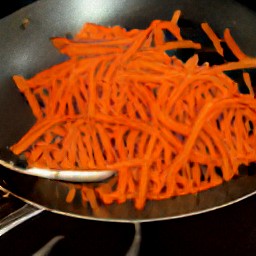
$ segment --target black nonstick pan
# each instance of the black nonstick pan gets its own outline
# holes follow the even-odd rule
[[[1,65],[0,72],[0,149],[11,145],[19,140],[24,133],[32,126],[35,121],[30,109],[12,81],[11,77],[15,74],[20,74],[26,77],[30,77],[42,70],[64,60],[65,56],[59,54],[48,39],[57,36],[64,36],[68,33],[74,34],[80,29],[83,23],[90,22],[106,25],[120,25],[127,28],[144,28],[154,19],[169,19],[175,10],[180,9],[188,24],[199,24],[204,21],[209,22],[216,32],[221,34],[225,27],[229,27],[236,40],[243,50],[249,55],[256,56],[256,40],[255,33],[256,15],[236,2],[225,0],[208,1],[200,0],[139,0],[74,0],[70,1],[54,0],[40,0],[1,20],[0,25],[0,61]],[[232,180],[217,187],[200,193],[196,195],[188,195],[160,201],[148,201],[144,210],[140,211],[135,210],[132,202],[102,206],[102,210],[96,213],[81,203],[79,198],[72,203],[66,203],[65,198],[68,192],[66,183],[40,178],[32,177],[13,172],[1,167],[0,172],[0,187],[28,203],[40,208],[63,214],[81,218],[109,221],[128,222],[141,222],[177,218],[205,212],[232,204],[256,193],[256,175],[246,175]]]

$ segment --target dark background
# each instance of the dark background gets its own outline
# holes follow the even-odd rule
[[[167,221],[142,224],[142,236],[141,251],[140,255],[171,255],[175,256],[184,255],[198,256],[205,255],[209,256],[214,255],[223,256],[245,256],[256,255],[256,195],[231,206],[207,213],[185,218]],[[132,224],[125,224],[98,222],[76,219],[45,212],[31,220],[24,223],[18,227],[12,230],[0,238],[0,255],[30,255],[41,247],[56,235],[63,235],[65,238],[56,245],[50,255],[125,255],[133,239],[134,231]],[[9,0],[7,3],[3,2],[0,11],[0,18],[10,14],[15,11],[28,4],[34,2],[33,0]],[[240,1],[238,1],[255,11],[254,1]]]

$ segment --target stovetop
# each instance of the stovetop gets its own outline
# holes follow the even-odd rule
[[[176,256],[183,255],[235,255],[243,256],[256,255],[256,195],[228,207],[222,208],[211,212],[184,218],[158,222],[145,223],[141,224],[142,236],[140,251],[140,255],[172,255]],[[56,214],[49,212],[43,212],[35,217],[27,221],[3,235],[0,239],[0,255],[31,255],[36,252],[47,243],[54,238],[59,239],[48,255],[125,255],[129,248],[133,240],[134,234],[134,224],[100,222],[74,218]],[[0,220],[23,205],[23,202],[11,196],[7,197],[3,197],[3,192],[0,195]],[[5,7],[1,6],[0,19],[27,4],[33,2],[33,0],[12,0],[5,4]],[[251,8],[256,11],[252,1],[239,1]]]

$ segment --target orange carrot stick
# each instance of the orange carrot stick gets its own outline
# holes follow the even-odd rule
[[[201,26],[204,31],[212,42],[217,52],[222,56],[224,56],[224,52],[220,42],[221,42],[221,41],[212,29],[208,23],[202,23]]]
[[[247,58],[247,55],[244,53],[242,51],[238,46],[235,41],[233,37],[231,36],[230,29],[226,28],[224,31],[224,39],[230,49],[236,57],[240,60],[245,59],[243,58]]]

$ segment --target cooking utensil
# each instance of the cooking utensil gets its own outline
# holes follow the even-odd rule
[[[119,25],[129,28],[144,28],[154,19],[169,19],[175,9],[181,9],[187,25],[191,22],[196,23],[207,21],[220,34],[226,27],[230,27],[233,35],[240,46],[250,55],[256,55],[256,45],[255,28],[250,24],[256,24],[256,15],[237,3],[226,0],[207,1],[201,0],[183,0],[176,1],[164,0],[160,2],[156,0],[149,1],[145,0],[138,1],[134,0],[99,0],[95,1],[85,0],[62,1],[58,0],[41,0],[0,21],[0,59],[4,66],[0,70],[0,148],[11,145],[18,141],[25,132],[32,126],[35,121],[29,108],[11,80],[12,74],[21,74],[26,77],[30,77],[41,70],[64,60],[63,56],[52,46],[48,38],[77,32],[84,22],[93,22],[106,25]],[[79,192],[74,203],[66,203],[65,199],[69,188],[73,184],[24,175],[1,168],[0,173],[1,180],[0,185],[17,197],[39,208],[47,209],[51,211],[75,217],[108,221],[137,222],[171,219],[201,213],[223,207],[255,194],[256,176],[244,176],[219,186],[200,193],[196,195],[187,195],[160,201],[148,201],[143,211],[136,211],[131,201],[122,204],[104,205],[96,212],[89,207],[85,207],[81,202],[81,197]],[[22,26],[24,19],[26,19],[26,27]],[[226,17],[221,18],[224,12]]]
[[[27,164],[26,160],[19,157],[13,154],[10,150],[6,149],[0,149],[0,165],[1,165],[9,169],[23,174],[35,176],[55,180],[59,180],[71,182],[99,182],[105,180],[109,178],[115,174],[115,172],[110,170],[52,170],[33,167],[34,168],[27,168]]]

